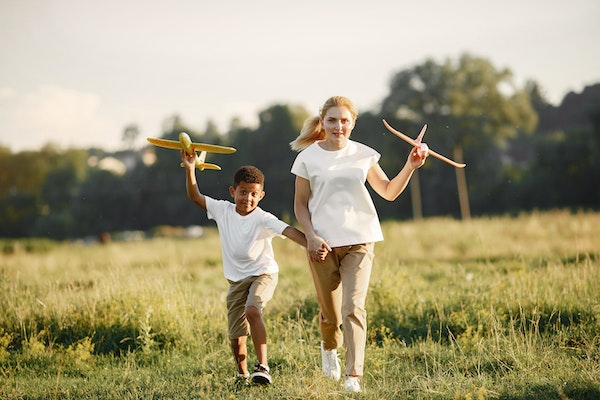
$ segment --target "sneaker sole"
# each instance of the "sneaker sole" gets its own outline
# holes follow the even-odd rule
[[[267,385],[272,383],[272,381],[269,377],[262,375],[256,375],[252,376],[252,382],[258,384],[263,385]]]

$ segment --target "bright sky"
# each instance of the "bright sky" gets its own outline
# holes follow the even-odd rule
[[[0,144],[14,151],[36,149],[50,141],[64,148],[98,146],[110,150],[119,149],[125,125],[137,123],[143,137],[161,135],[163,120],[176,113],[192,129],[203,130],[210,118],[225,132],[232,117],[240,117],[244,124],[254,125],[257,113],[276,103],[304,106],[315,113],[326,98],[337,94],[350,97],[361,111],[374,110],[388,92],[390,79],[397,72],[420,64],[430,57],[440,63],[449,57],[455,60],[465,52],[490,60],[497,69],[510,68],[519,86],[531,78],[541,85],[551,103],[557,104],[568,91],[580,92],[586,85],[600,83],[600,1],[596,0],[428,0],[414,1],[390,0],[303,1],[249,0],[0,0]]]

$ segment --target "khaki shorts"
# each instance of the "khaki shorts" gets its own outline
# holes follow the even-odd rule
[[[250,330],[245,311],[247,307],[252,306],[258,309],[261,313],[266,305],[272,298],[278,282],[278,273],[249,277],[240,281],[235,282],[229,281],[230,286],[226,298],[227,306],[228,328],[228,334],[230,339],[236,339],[240,337],[250,335]]]

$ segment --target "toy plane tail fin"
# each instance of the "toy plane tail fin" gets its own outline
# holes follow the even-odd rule
[[[215,170],[221,170],[221,167],[215,164],[207,163],[205,161],[207,153],[207,151],[201,151],[199,155],[197,155],[196,160],[195,167],[202,171],[206,169]],[[183,162],[179,165],[184,168],[184,166]]]

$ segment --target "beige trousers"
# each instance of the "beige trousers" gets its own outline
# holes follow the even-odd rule
[[[367,323],[365,305],[370,278],[374,255],[374,243],[368,243],[350,246],[336,247],[327,256],[324,263],[309,263],[317,294],[320,310],[320,327],[324,348],[328,350],[337,349],[344,343],[346,347],[346,375],[363,376],[366,341],[366,335]]]

